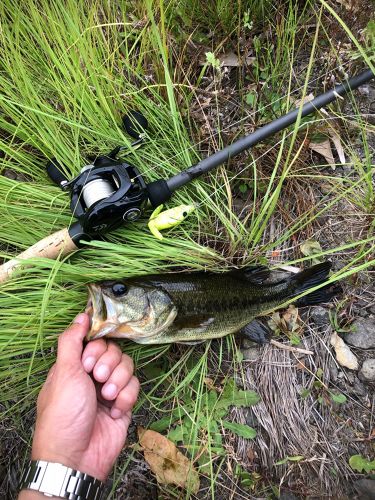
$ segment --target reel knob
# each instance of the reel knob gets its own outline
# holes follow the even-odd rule
[[[46,168],[46,170],[49,177],[53,182],[61,187],[63,187],[68,181],[68,180],[65,176],[59,169],[57,162],[55,158],[53,158],[47,163]]]
[[[127,133],[132,137],[136,139],[140,139],[142,134],[148,127],[148,122],[145,116],[138,111],[132,110],[128,114],[124,115],[122,121],[123,121],[123,125]]]

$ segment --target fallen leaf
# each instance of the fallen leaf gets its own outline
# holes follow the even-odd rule
[[[314,95],[311,93],[307,95],[302,99],[296,99],[294,103],[296,107],[298,107],[302,104],[305,104],[313,100],[314,99]]]
[[[144,452],[144,456],[152,471],[156,476],[157,481],[162,484],[174,484],[195,493],[199,490],[200,484],[198,473],[188,458],[183,455],[171,441],[157,432],[138,427],[138,432],[139,440]]]
[[[212,57],[210,52],[206,53],[206,59],[201,59],[199,62],[200,65],[203,66],[208,62],[216,67],[218,65],[224,67],[237,67],[243,64],[249,65],[253,63],[257,58],[249,56],[240,57],[232,51],[231,51],[221,55],[219,55],[217,59]],[[209,55],[207,58],[207,53]]]
[[[338,336],[336,332],[333,332],[330,341],[335,350],[336,356],[337,361],[340,365],[353,370],[357,370],[359,366],[358,367],[358,362],[357,357],[353,354],[348,345],[344,342],[342,338]]]
[[[283,270],[296,274],[301,271],[301,268],[295,266],[285,265],[281,265],[278,267],[282,270]]]
[[[355,5],[354,0],[336,0],[336,4],[337,3],[343,6],[346,10],[351,11],[349,10],[354,10],[354,11],[358,10],[358,6]]]
[[[232,51],[224,54],[225,55],[220,56],[219,55],[222,67],[223,66],[230,67],[237,67],[243,64],[244,63],[248,65],[253,63],[256,59],[255,57],[248,56],[239,58],[233,51]]]
[[[270,320],[268,321],[268,325],[276,334],[281,331],[285,333],[289,333],[298,332],[301,328],[302,324],[299,317],[298,310],[294,305],[290,305],[285,312],[281,314],[278,312],[273,313]]]
[[[253,449],[253,448],[248,447],[246,451],[246,455],[249,461],[249,464],[253,464],[254,461],[256,457],[256,454]]]
[[[337,132],[330,128],[329,133],[329,134],[334,145],[338,155],[341,163],[345,164],[346,163],[346,159],[344,151],[341,142],[341,140]]]
[[[318,241],[309,239],[302,243],[300,247],[301,252],[304,256],[311,257],[312,257],[312,263],[315,264],[319,263],[320,261],[321,260],[315,257],[314,256],[322,252],[322,248],[319,242]]]
[[[281,317],[279,313],[280,312],[274,312],[271,316],[270,320],[267,321],[268,325],[272,331],[276,334],[277,334],[280,332],[281,326]]]
[[[301,325],[301,323],[299,320],[299,316],[298,309],[293,305],[289,305],[288,309],[285,312],[282,317],[285,324],[285,326],[288,332],[294,332],[300,329]]]
[[[309,144],[309,148],[324,157],[329,165],[334,169],[335,169],[335,162],[332,151],[330,141],[329,139],[325,139],[324,141],[320,142],[310,142]]]
[[[214,380],[212,378],[206,377],[204,378],[204,382],[210,390],[216,390],[214,383]]]

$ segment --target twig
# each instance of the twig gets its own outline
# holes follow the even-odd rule
[[[269,343],[281,349],[288,350],[286,351],[296,352],[309,355],[313,355],[315,353],[312,351],[308,350],[292,346],[284,344],[273,339],[271,339]]]

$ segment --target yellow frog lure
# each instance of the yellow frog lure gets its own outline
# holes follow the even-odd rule
[[[148,227],[153,235],[160,240],[164,239],[160,231],[161,230],[168,229],[176,226],[183,222],[190,213],[195,210],[195,205],[180,205],[162,212],[163,205],[161,205],[156,208],[152,214],[148,223]]]

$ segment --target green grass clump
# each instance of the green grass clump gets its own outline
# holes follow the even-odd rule
[[[199,96],[198,84],[211,77],[220,91],[221,68],[213,77],[210,66],[196,67],[193,83],[178,75],[176,55],[186,41],[185,34],[177,36],[183,23],[196,43],[212,29],[223,44],[239,31],[256,29],[253,47],[255,60],[250,77],[257,85],[254,111],[244,105],[244,117],[238,119],[239,128],[253,120],[257,126],[295,105],[293,99],[307,94],[316,69],[316,58],[321,36],[321,12],[310,11],[310,3],[299,9],[291,2],[282,3],[279,20],[274,21],[274,2],[200,2],[195,0],[94,2],[3,1],[0,6],[1,31],[0,90],[0,173],[15,172],[21,179],[12,180],[0,174],[0,257],[6,259],[72,222],[68,197],[46,177],[45,159],[55,157],[69,179],[78,173],[90,155],[104,154],[120,144],[130,147],[123,157],[138,167],[148,181],[170,176],[198,161],[200,152],[186,124],[194,128],[194,118],[189,114],[190,106]],[[0,402],[5,416],[27,412],[35,403],[35,397],[54,358],[57,336],[85,305],[87,298],[85,284],[99,280],[161,272],[199,270],[223,271],[229,266],[263,261],[271,265],[309,261],[299,253],[299,244],[313,232],[316,223],[346,200],[365,218],[372,214],[374,198],[371,176],[373,166],[367,136],[373,129],[362,120],[358,108],[349,116],[334,104],[327,115],[312,116],[232,164],[222,168],[177,193],[170,204],[197,203],[197,211],[159,243],[147,230],[146,218],[108,235],[105,241],[88,242],[72,256],[55,262],[36,258],[0,288]],[[227,338],[197,347],[120,345],[134,358],[145,385],[139,407],[146,404],[152,419],[160,421],[166,408],[190,423],[186,445],[204,447],[202,471],[210,478],[210,495],[214,496],[216,478],[225,454],[220,440],[220,454],[215,454],[219,419],[207,418],[213,428],[204,435],[199,413],[213,396],[211,382],[222,390],[235,371],[238,384],[243,374],[235,339]],[[320,127],[340,121],[348,159],[354,174],[345,178],[326,172],[324,163],[311,167],[305,141]],[[373,266],[373,223],[364,226],[359,238],[324,247],[319,257],[344,256],[341,270],[330,279],[336,281]],[[132,109],[139,109],[150,121],[146,147],[130,150],[131,141],[121,127],[121,115]],[[310,52],[309,64],[296,94],[292,70],[306,43]],[[245,215],[235,210],[239,182],[248,186]],[[302,196],[322,180],[330,185],[330,192],[317,199]],[[268,35],[262,45],[258,36],[260,23],[273,21],[277,40]],[[310,18],[317,24],[314,40],[305,41],[303,23]],[[360,160],[352,142],[354,123],[356,130],[353,142],[359,139],[364,143],[365,158]],[[214,138],[219,144],[226,131],[219,122]],[[367,54],[356,41],[357,51],[368,62]],[[249,81],[239,76],[244,94]],[[178,429],[177,418],[168,428]]]

